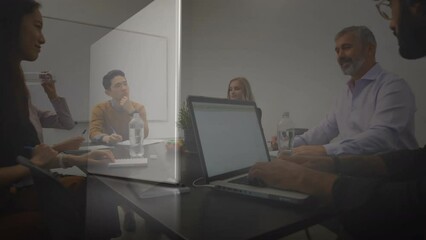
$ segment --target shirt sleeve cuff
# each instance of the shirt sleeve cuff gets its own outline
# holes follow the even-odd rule
[[[100,135],[96,135],[96,136],[92,138],[92,142],[93,141],[98,143],[103,142],[102,139],[105,135],[106,137],[106,134],[98,134]]]
[[[295,136],[293,142],[293,147],[297,147],[303,145],[305,145],[305,143],[303,139],[299,136]]]
[[[325,148],[327,155],[336,155],[340,154],[338,152],[338,144],[332,143],[328,144],[323,145],[324,149]]]

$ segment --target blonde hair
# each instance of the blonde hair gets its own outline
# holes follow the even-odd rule
[[[248,101],[255,101],[254,96],[252,92],[250,84],[246,78],[242,77],[237,77],[230,80],[230,81],[228,85],[227,96],[228,99],[230,99],[230,86],[233,81],[239,81],[239,82],[243,87],[243,100]]]

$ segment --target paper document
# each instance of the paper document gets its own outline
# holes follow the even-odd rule
[[[86,177],[86,173],[85,173],[76,166],[72,166],[74,167],[66,168],[60,168],[50,169],[51,172],[57,173],[63,175],[77,176],[81,176]]]
[[[127,158],[125,159],[115,159],[115,161],[114,163],[110,163],[109,162],[108,167],[129,167],[142,166],[146,166],[148,162],[148,159],[146,158]]]
[[[118,142],[117,145],[130,145],[130,141],[129,140],[125,140],[125,141]]]
[[[148,145],[157,143],[164,142],[164,140],[154,139],[144,139],[143,145],[146,146],[144,145]],[[130,141],[129,140],[125,140],[127,141],[123,141],[116,144],[118,145],[130,145]]]
[[[271,157],[278,157],[278,151],[269,151],[270,158]]]
[[[103,149],[109,149],[113,148],[113,147],[105,145],[95,145],[93,146],[83,146],[78,149],[81,150],[90,150],[88,151]]]

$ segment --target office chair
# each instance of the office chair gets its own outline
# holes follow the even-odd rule
[[[53,240],[68,240],[83,239],[84,235],[84,214],[81,209],[78,208],[76,196],[68,189],[63,186],[49,171],[38,167],[31,163],[26,157],[18,156],[17,160],[20,164],[29,168],[32,175],[44,218],[48,226],[49,232]]]

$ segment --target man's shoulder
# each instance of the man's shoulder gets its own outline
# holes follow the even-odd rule
[[[111,105],[109,101],[107,101],[99,103],[96,105],[95,106],[92,111],[104,111],[111,108]]]
[[[371,85],[373,89],[376,89],[376,91],[410,91],[410,88],[408,84],[403,78],[396,74],[383,68],[379,65],[377,65],[374,70],[374,72],[371,76],[374,80],[372,85]]]
[[[132,104],[135,109],[145,109],[144,105],[140,103],[133,101],[131,101]]]
[[[405,84],[405,80],[403,78],[396,74],[392,72],[385,69],[381,68],[378,74],[377,78],[384,84],[395,82],[404,82]]]

